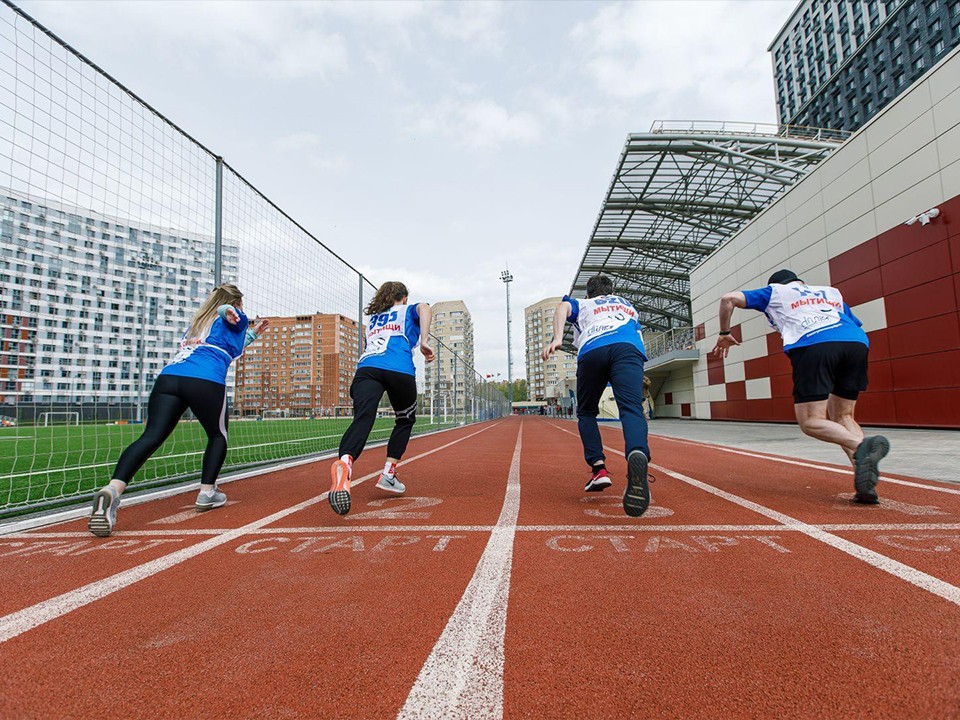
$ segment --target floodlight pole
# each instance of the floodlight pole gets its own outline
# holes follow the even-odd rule
[[[507,359],[508,363],[507,367],[508,383],[508,398],[510,405],[510,412],[512,412],[513,399],[514,395],[512,381],[512,356],[511,333],[510,294],[510,284],[513,280],[513,275],[506,269],[500,273],[500,279],[504,282],[506,290],[507,339]]]

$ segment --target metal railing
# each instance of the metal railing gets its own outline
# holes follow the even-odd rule
[[[644,345],[648,361],[671,352],[682,350],[695,350],[697,340],[695,327],[681,327],[671,329],[665,332],[644,334]]]
[[[852,134],[848,131],[793,125],[785,125],[730,121],[718,121],[698,120],[684,121],[658,120],[653,122],[649,132],[653,134],[666,133],[706,133],[728,135],[743,135],[785,137],[808,140],[831,142],[842,142]]]

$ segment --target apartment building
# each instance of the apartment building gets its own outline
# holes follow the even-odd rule
[[[193,312],[212,289],[214,273],[214,239],[109,216],[51,201],[0,190],[0,403],[18,406],[22,412],[30,406],[56,406],[82,412],[85,418],[107,417],[110,406],[132,408],[140,388],[148,394],[153,380],[172,355]],[[239,251],[235,244],[223,242],[223,277],[236,277]]]
[[[462,299],[432,303],[432,334],[443,343],[443,347],[434,347],[438,352],[437,361],[424,367],[425,388],[435,390],[437,399],[461,410],[470,407],[477,380],[474,368],[474,331],[471,313]]]
[[[264,413],[294,417],[343,415],[351,405],[349,387],[355,373],[358,354],[358,326],[355,320],[339,314],[316,313],[289,317],[269,317],[269,327],[257,342],[249,346],[237,363],[234,408],[239,415],[250,416]]]
[[[526,362],[528,396],[531,401],[545,401],[556,400],[562,388],[563,380],[576,376],[576,357],[564,352],[556,352],[546,363],[542,359],[541,354],[544,347],[553,339],[553,319],[556,306],[562,299],[561,297],[545,298],[527,307],[524,312],[525,328]]]
[[[960,43],[960,0],[851,0],[844,2],[829,0],[802,0],[768,48],[772,56],[779,123],[854,131],[863,125]]]

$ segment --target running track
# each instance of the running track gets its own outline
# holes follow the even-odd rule
[[[326,505],[327,463],[307,465],[226,485],[230,506],[204,515],[191,512],[192,494],[121,509],[116,535],[106,540],[90,537],[79,520],[0,540],[0,718],[384,718],[589,717],[740,718],[753,717],[910,718],[960,717],[960,486],[885,477],[880,507],[852,506],[850,470],[654,437],[653,506],[640,520],[625,517],[619,507],[625,464],[618,430],[603,429],[616,484],[604,494],[583,495],[584,470],[574,423],[540,417],[510,419],[414,439],[401,472],[409,498],[385,498],[368,479],[355,486],[352,515],[339,519]],[[355,466],[358,479],[382,468],[384,448],[369,450]]]

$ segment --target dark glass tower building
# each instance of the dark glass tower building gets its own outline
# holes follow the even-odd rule
[[[779,123],[855,131],[936,63],[951,49],[960,43],[960,0],[802,0],[768,49],[772,55]]]

